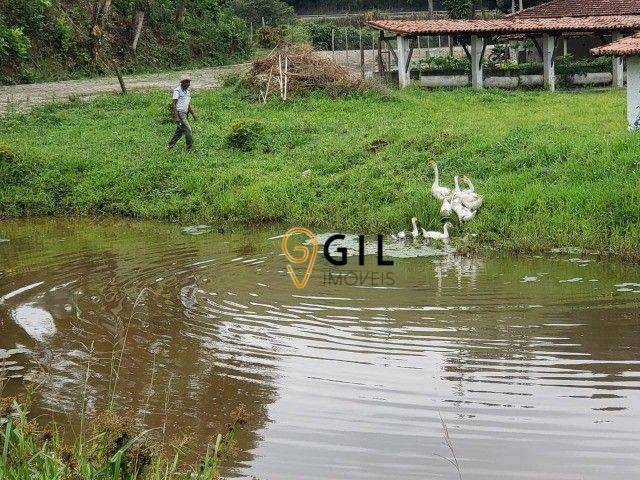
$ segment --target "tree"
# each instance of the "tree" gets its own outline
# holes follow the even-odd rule
[[[473,0],[443,0],[443,4],[446,11],[449,17],[453,19],[459,19],[470,18],[473,14]]]
[[[99,55],[103,40],[105,27],[111,6],[112,0],[96,0],[93,16],[93,25],[90,32],[92,39],[92,57],[94,64],[101,60]],[[117,63],[112,59],[107,59],[103,57],[102,60],[107,66],[113,69],[117,77],[123,94],[126,94],[126,89],[124,81]]]
[[[235,14],[248,22],[259,23],[264,19],[265,23],[269,25],[277,25],[290,22],[294,19],[295,13],[293,7],[280,0],[232,0],[230,5]]]
[[[137,0],[134,5],[134,11],[132,27],[132,31],[133,35],[131,47],[133,52],[135,53],[137,46],[143,27],[146,13],[148,12],[149,6],[147,0]]]
[[[91,30],[92,46],[91,50],[94,63],[97,61],[98,53],[104,33],[105,24],[111,7],[112,0],[96,0],[94,8],[92,24]]]

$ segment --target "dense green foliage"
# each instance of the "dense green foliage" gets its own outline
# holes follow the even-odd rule
[[[281,1],[267,0],[231,0],[230,5],[233,11],[239,16],[249,22],[253,22],[257,25],[262,23],[263,19],[266,25],[277,25],[286,23],[290,23],[294,20],[295,14],[293,7]]]
[[[554,247],[578,246],[637,258],[640,251],[640,145],[636,134],[627,132],[624,92],[615,90],[602,92],[514,92],[491,90],[424,91],[411,89],[401,92],[360,94],[334,99],[319,94],[286,102],[249,103],[230,89],[218,91],[195,94],[193,102],[200,118],[195,124],[195,152],[185,153],[181,145],[169,152],[164,147],[174,127],[164,120],[166,97],[163,93],[139,94],[41,108],[28,115],[17,115],[0,121],[0,135],[14,151],[0,168],[0,215],[119,215],[170,220],[249,223],[273,221],[358,232],[386,233],[406,227],[415,214],[427,228],[440,226],[439,205],[428,193],[434,175],[426,162],[431,158],[439,162],[443,183],[451,185],[454,174],[468,174],[487,198],[478,218],[454,231],[455,238],[476,232],[475,242],[516,250],[538,250]],[[247,151],[227,144],[231,124],[242,117],[262,124],[258,141]]]
[[[427,4],[426,0],[325,0],[286,0],[288,4],[292,5],[299,14],[316,14],[338,12],[359,12],[368,10],[379,9],[383,10],[410,11],[424,10]],[[435,0],[435,4],[441,4],[441,0]]]
[[[182,18],[177,7],[182,0],[112,0],[105,14],[99,17],[100,29],[95,30],[97,5],[101,5],[107,0],[13,0],[0,3],[0,83],[18,83],[95,75],[111,69],[111,60],[115,60],[126,73],[165,69],[176,69],[190,66],[223,64],[246,58],[251,52],[249,23],[265,20],[266,24],[275,25],[293,20],[293,9],[279,0],[189,0]],[[135,51],[133,45],[140,14],[143,19],[141,34]],[[94,47],[97,43],[100,57],[95,56]]]
[[[360,12],[368,10],[413,11],[422,11],[427,9],[427,0],[312,0],[286,0],[290,5],[294,6],[297,12],[301,14],[313,14],[339,12]],[[493,9],[497,7],[506,12],[510,11],[511,7],[511,0],[473,0],[476,8]],[[434,10],[446,10],[445,4],[447,0],[434,0]],[[549,0],[524,0],[523,4],[525,8],[542,3]],[[518,0],[516,0],[516,7],[518,4]]]
[[[362,30],[362,41],[364,48],[371,49],[374,44],[377,40],[378,32],[367,28],[361,29],[351,26],[339,26],[330,22],[323,22],[321,23],[310,23],[305,25],[309,33],[310,40],[314,48],[322,50],[331,50],[332,46],[332,31],[334,36],[333,41],[336,50],[344,50],[347,46],[351,49],[358,49],[360,44],[360,33]]]
[[[443,6],[447,13],[449,18],[456,19],[471,18],[473,15],[474,4],[473,0],[443,0]]]

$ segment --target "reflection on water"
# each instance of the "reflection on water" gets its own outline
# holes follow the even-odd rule
[[[28,221],[0,223],[0,266],[0,359],[10,380],[8,390],[17,389],[23,375],[41,369],[47,373],[36,402],[41,412],[54,411],[73,422],[80,406],[87,361],[93,371],[88,385],[89,409],[99,409],[106,405],[114,346],[128,332],[116,402],[150,426],[161,425],[166,417],[172,427],[189,428],[205,443],[238,403],[246,403],[254,418],[239,439],[240,454],[229,476],[267,479],[456,478],[457,474],[439,455],[447,455],[439,414],[448,425],[465,478],[632,479],[640,475],[640,349],[639,270],[571,253],[558,253],[548,258],[484,259],[464,258],[442,250],[425,255],[421,247],[395,245],[394,288],[324,284],[321,272],[333,269],[322,257],[306,290],[294,290],[286,273],[276,231],[220,235],[214,230],[186,236],[179,227],[143,222]],[[374,262],[359,268],[354,260],[348,270],[375,269]],[[407,249],[417,249],[418,258],[408,258]]]

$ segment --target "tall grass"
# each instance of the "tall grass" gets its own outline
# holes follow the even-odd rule
[[[89,437],[85,439],[81,437],[73,444],[65,443],[62,427],[54,423],[42,428],[29,416],[29,401],[3,398],[0,402],[0,479],[19,480],[39,479],[46,480],[62,479],[113,480],[146,478],[152,480],[183,479],[209,480],[218,478],[220,464],[233,446],[237,428],[243,421],[243,412],[239,410],[225,434],[218,434],[199,460],[190,467],[185,467],[183,458],[184,444],[161,445],[153,441],[152,429],[136,433],[132,420],[108,411],[94,418]]]
[[[107,405],[104,411],[88,419],[87,404],[87,393],[95,350],[91,343],[82,388],[79,431],[71,443],[67,442],[63,427],[54,421],[43,426],[30,415],[31,401],[39,384],[26,384],[26,393],[19,397],[2,397],[6,376],[0,367],[0,480],[27,480],[35,478],[45,480],[71,479],[102,480],[135,480],[141,478],[153,480],[189,479],[204,480],[218,479],[221,461],[235,452],[235,438],[237,430],[246,420],[248,415],[243,405],[239,405],[231,414],[232,420],[227,426],[226,432],[216,434],[199,459],[189,466],[185,453],[188,449],[187,440],[169,441],[167,437],[167,421],[171,384],[170,380],[165,394],[164,423],[160,428],[141,430],[135,419],[117,411],[116,390],[129,331],[136,309],[149,289],[143,289],[134,301],[128,323],[122,325],[121,340],[115,343],[112,356]],[[151,381],[155,379],[155,358]],[[145,400],[148,406],[150,393]]]
[[[640,141],[626,129],[624,91],[540,92],[486,90],[426,91],[414,89],[388,93],[361,93],[337,99],[315,94],[288,102],[251,103],[231,89],[200,93],[195,85],[193,103],[201,118],[196,123],[195,152],[188,154],[180,147],[166,152],[165,145],[173,128],[166,116],[167,95],[156,93],[100,98],[91,102],[45,107],[27,115],[0,120],[0,134],[16,153],[16,158],[0,164],[0,215],[116,215],[186,222],[214,222],[245,225],[271,221],[363,233],[387,233],[406,227],[414,214],[428,230],[440,227],[439,204],[427,194],[433,175],[426,161],[436,159],[445,183],[451,185],[454,174],[468,174],[485,197],[485,205],[476,220],[456,228],[452,235],[471,249],[484,245],[519,252],[571,246],[640,259]],[[260,124],[259,138],[247,149],[236,149],[225,140],[231,124],[244,117]]]
[[[454,468],[455,468],[458,475],[458,479],[462,480],[461,468],[454,446],[453,441],[449,433],[449,429],[442,416],[441,412],[438,412],[442,427],[443,431],[443,436],[444,442],[450,454],[450,458],[439,454],[434,454],[437,456],[445,460]]]

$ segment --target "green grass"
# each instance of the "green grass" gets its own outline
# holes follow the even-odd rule
[[[472,238],[470,246],[487,245],[515,252],[574,246],[635,259],[640,258],[640,136],[627,132],[624,91],[542,92],[470,91],[417,91],[358,94],[337,100],[318,94],[288,102],[272,102],[265,106],[244,100],[232,89],[194,94],[193,104],[201,116],[195,130],[196,151],[187,155],[180,144],[173,152],[164,149],[173,127],[166,119],[167,94],[157,93],[105,97],[89,102],[45,107],[25,116],[13,116],[0,122],[0,135],[20,157],[0,164],[0,215],[117,215],[178,221],[252,224],[274,222],[365,233],[386,233],[406,227],[414,214],[428,227],[439,227],[439,204],[428,195],[433,173],[426,162],[433,157],[439,164],[444,182],[450,185],[454,174],[468,174],[485,197],[485,205],[475,220],[454,230],[454,236]],[[244,150],[226,140],[232,123],[247,118],[262,123]]]
[[[94,418],[87,436],[80,436],[72,443],[64,440],[65,436],[62,427],[53,422],[41,427],[29,414],[28,401],[11,398],[0,398],[0,478],[10,480],[30,480],[34,479],[49,480],[134,480],[138,479],[161,480],[187,479],[202,480],[218,480],[221,460],[233,452],[235,435],[239,424],[244,421],[240,418],[234,419],[226,433],[215,436],[202,458],[191,467],[184,465],[184,456],[189,447],[184,439],[176,443],[164,444],[152,441],[154,431],[148,430],[136,434],[133,420],[125,416],[107,411]]]

